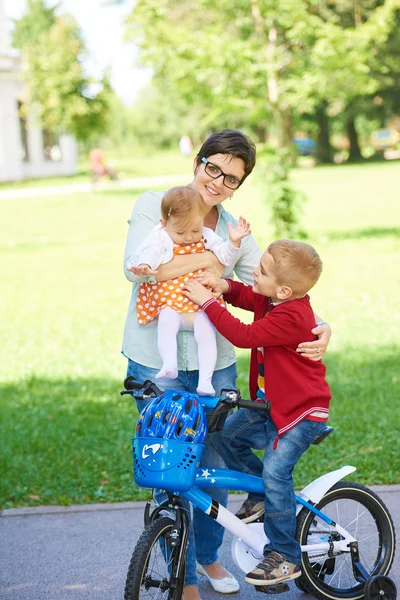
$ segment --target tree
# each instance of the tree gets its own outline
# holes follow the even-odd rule
[[[319,93],[326,108],[336,105],[342,107],[340,116],[349,141],[349,161],[362,159],[356,123],[359,114],[368,114],[375,117],[379,107],[372,101],[376,94],[385,94],[385,108],[389,107],[387,97],[395,98],[399,83],[400,70],[397,57],[400,40],[399,26],[400,14],[398,0],[331,0],[319,2],[315,9],[326,23],[326,30],[324,38],[319,40],[314,49],[312,59],[312,69]],[[324,119],[321,124],[326,126],[328,120]]]
[[[28,10],[15,26],[13,44],[20,50],[24,68],[24,77],[28,85],[30,102],[35,104],[37,115],[43,127],[52,131],[60,127],[80,140],[86,140],[91,136],[106,129],[110,96],[112,92],[107,74],[99,81],[85,75],[82,63],[86,53],[80,30],[72,16],[68,15],[57,16],[58,5],[48,8],[43,0],[28,0]]]
[[[157,76],[167,78],[183,97],[192,102],[198,98],[212,106],[213,114],[228,114],[240,110],[250,118],[257,116],[258,125],[265,129],[266,123],[272,123],[280,147],[291,147],[291,112],[293,107],[290,94],[295,90],[306,60],[303,48],[309,48],[314,41],[313,24],[318,18],[308,12],[306,3],[295,0],[220,0],[217,5],[210,0],[200,0],[194,5],[183,1],[160,0],[156,5],[150,0],[138,0],[128,22],[129,32],[142,48],[142,62],[152,66]]]

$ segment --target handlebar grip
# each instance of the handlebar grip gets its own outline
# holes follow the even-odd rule
[[[137,382],[133,376],[128,376],[124,381],[124,388],[129,391],[142,389],[143,385],[143,382]]]
[[[261,412],[269,413],[271,408],[271,405],[269,401],[263,402],[254,401],[250,400],[246,400],[240,399],[237,404],[239,408],[244,408],[254,410]]]

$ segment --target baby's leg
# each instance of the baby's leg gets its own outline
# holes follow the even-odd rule
[[[170,308],[165,308],[160,311],[158,318],[158,348],[163,364],[161,369],[156,376],[157,379],[162,378],[175,379],[178,375],[177,352],[177,334],[181,325],[181,315]]]
[[[203,311],[199,311],[196,315],[193,326],[194,330],[194,335],[198,348],[199,380],[197,389],[197,393],[201,395],[215,395],[215,391],[211,382],[215,367],[217,358],[216,331],[214,327],[209,320],[207,316]]]

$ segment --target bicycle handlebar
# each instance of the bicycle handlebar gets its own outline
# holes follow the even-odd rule
[[[256,410],[262,412],[268,413],[271,407],[269,402],[264,402],[242,399],[239,390],[221,390],[226,394],[219,399],[216,398],[216,404],[209,416],[212,422],[217,421],[220,416],[229,412],[234,407]],[[119,393],[122,395],[128,394],[132,395],[132,392],[137,392],[137,396],[144,399],[149,398],[155,398],[163,392],[150,379],[143,382],[137,381],[132,375],[123,380],[125,389]]]

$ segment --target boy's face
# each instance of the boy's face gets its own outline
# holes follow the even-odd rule
[[[278,295],[280,287],[278,284],[275,274],[275,263],[271,254],[267,251],[265,251],[261,258],[259,266],[254,269],[254,284],[252,289],[256,293],[270,297],[274,301],[279,301]]]
[[[194,243],[199,241],[202,239],[203,231],[203,218],[200,216],[194,216],[190,223],[183,225],[181,220],[174,219],[172,216],[166,223],[161,219],[162,224],[174,243],[181,245]]]

